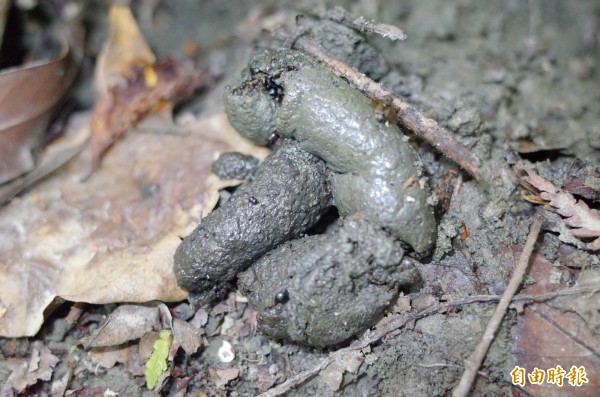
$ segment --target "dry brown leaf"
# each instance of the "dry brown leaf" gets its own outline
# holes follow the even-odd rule
[[[0,389],[1,395],[13,395],[10,389],[14,389],[17,394],[24,390],[29,386],[35,384],[39,380],[49,381],[52,375],[53,369],[60,359],[52,354],[49,348],[40,341],[35,341],[32,345],[31,356],[28,358],[18,358],[8,359],[7,362],[12,371],[6,380],[5,384]]]
[[[134,126],[149,114],[163,109],[167,111],[171,109],[168,101],[187,96],[200,88],[207,87],[215,78],[206,73],[200,73],[194,70],[192,64],[169,60],[157,64],[149,65],[134,65],[126,71],[124,77],[126,83],[112,87],[106,95],[98,101],[95,106],[91,123],[92,133],[90,143],[93,155],[92,165],[95,169],[106,150],[130,128]],[[152,75],[152,82],[148,81],[148,70]]]
[[[173,272],[173,255],[183,236],[188,235],[205,215],[213,208],[218,198],[218,189],[231,185],[232,181],[223,182],[211,173],[212,160],[220,153],[236,150],[262,159],[269,153],[267,149],[254,146],[242,138],[227,123],[225,115],[193,121],[181,127],[190,132],[186,136],[173,135],[132,134],[125,137],[107,156],[104,166],[85,183],[80,181],[92,154],[88,150],[56,172],[54,177],[44,181],[21,197],[0,208],[0,234],[4,236],[0,244],[0,308],[7,309],[0,321],[0,336],[11,337],[31,336],[38,331],[43,321],[44,310],[58,295],[67,300],[101,304],[114,302],[181,301],[188,295],[178,287]]]
[[[517,323],[511,331],[514,342],[511,352],[514,358],[515,364],[526,369],[528,374],[535,368],[546,370],[560,365],[567,373],[572,366],[585,367],[589,382],[579,387],[569,385],[565,376],[563,388],[545,383],[539,386],[526,381],[525,391],[531,395],[542,395],[551,397],[574,396],[593,396],[600,387],[600,364],[598,360],[600,352],[600,335],[593,333],[586,322],[591,319],[584,314],[582,318],[572,311],[573,305],[568,311],[555,309],[546,304],[537,303],[526,306],[517,318]],[[529,270],[530,277],[536,282],[523,288],[522,293],[536,295],[567,288],[561,277],[557,277],[564,268],[557,267],[537,252],[532,257]],[[554,307],[554,301],[565,303],[570,300],[577,307],[578,296],[560,297],[548,303]],[[513,247],[513,258],[519,258],[520,252]],[[594,305],[593,299],[587,306]],[[581,299],[591,298],[582,295]]]
[[[199,329],[203,328],[207,323],[208,321],[208,314],[205,309],[201,308],[195,313],[195,314],[191,321],[190,319],[190,324]]]
[[[81,339],[80,343],[85,347],[101,347],[116,346],[140,339],[139,348],[141,358],[148,358],[152,352],[154,340],[159,337],[158,331],[166,327],[173,329],[173,343],[182,347],[187,354],[194,354],[202,344],[202,336],[203,332],[184,321],[179,319],[172,319],[167,307],[163,304],[150,306],[125,304],[118,307],[111,314],[105,323],[92,335]],[[165,319],[161,311],[168,314],[169,318]]]
[[[63,51],[54,59],[29,63],[20,67],[0,72],[0,139],[0,185],[33,169],[35,162],[32,152],[40,147],[44,142],[44,132],[56,105],[63,96],[69,87],[75,74],[75,61],[65,40],[63,40]]]
[[[146,362],[151,356],[154,349],[154,342],[160,338],[160,331],[154,332],[149,332],[142,336],[138,345],[138,349],[140,357]]]
[[[566,225],[570,227],[574,236],[581,238],[594,238],[596,239],[586,245],[587,249],[595,251],[600,250],[600,212],[594,209],[590,209],[588,205],[582,200],[578,200],[571,194],[556,186],[547,180],[538,175],[531,169],[523,165],[516,165],[515,170],[517,174],[523,181],[537,189],[541,198],[547,201],[550,206],[558,213],[565,218],[564,221]]]
[[[191,380],[191,377],[185,377],[183,378],[175,378],[171,387],[169,391],[169,397],[184,397],[188,395],[187,391],[188,385]],[[199,397],[202,395],[198,395]]]
[[[203,331],[199,330],[188,323],[182,320],[178,319],[173,319],[173,337],[174,341],[178,343],[189,356],[196,353],[202,344],[202,337]]]
[[[40,154],[35,168],[23,176],[12,180],[0,186],[0,205],[7,203],[22,191],[54,171],[76,156],[85,146],[90,135],[90,129],[82,126],[80,121],[84,120],[89,124],[89,114],[85,112],[72,115],[63,134],[46,146]]]
[[[100,327],[94,334],[79,340],[84,347],[103,347],[120,345],[127,342],[139,339],[146,333],[159,330],[161,325],[157,307],[137,305],[121,305],[112,312],[105,324]]]
[[[586,295],[581,295],[574,297],[559,297],[552,300],[548,304],[553,307],[563,311],[569,311],[577,313],[587,324],[590,329],[596,334],[600,334],[600,292]],[[600,272],[587,269],[581,271],[575,287],[581,287],[587,285],[600,285]]]
[[[224,369],[209,368],[209,376],[210,380],[214,383],[217,388],[221,388],[227,384],[230,381],[237,378],[239,375],[239,369],[236,367],[232,368]]]
[[[109,36],[98,56],[95,73],[95,85],[98,93],[102,96],[107,94],[109,89],[122,82],[127,71],[134,65],[148,65],[154,63],[156,60],[155,56],[141,33],[130,8],[124,5],[112,4],[109,10],[109,19],[110,31]]]
[[[3,37],[5,32],[6,21],[8,16],[8,12],[11,5],[11,1],[7,0],[0,0],[0,43],[4,42],[3,41]]]
[[[109,369],[113,367],[118,363],[123,364],[127,367],[131,367],[130,362],[134,360],[140,361],[140,357],[138,353],[138,348],[134,345],[124,345],[120,346],[108,347],[93,349],[90,354],[96,364],[104,368]],[[143,367],[139,362],[137,366]],[[139,375],[143,375],[143,371]]]
[[[195,72],[191,64],[170,60],[157,63],[155,57],[140,31],[129,7],[122,5],[111,5],[109,12],[109,20],[111,27],[111,33],[100,54],[96,66],[95,82],[99,96],[95,106],[92,121],[92,136],[90,142],[93,154],[91,172],[97,167],[105,151],[129,129],[134,126],[151,113],[170,112],[172,100],[187,96],[202,87],[207,87],[214,79],[211,75]]]

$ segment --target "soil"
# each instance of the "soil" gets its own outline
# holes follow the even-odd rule
[[[488,302],[465,304],[416,318],[365,347],[351,348],[401,317],[448,300],[469,295],[502,294],[526,239],[536,206],[524,200],[512,165],[522,159],[560,186],[579,172],[589,179],[581,197],[591,197],[587,204],[597,208],[597,175],[582,170],[596,170],[600,154],[600,36],[600,9],[596,1],[509,1],[381,0],[335,2],[357,15],[402,27],[409,39],[395,43],[371,33],[366,38],[378,52],[366,67],[373,78],[454,133],[481,161],[483,179],[476,181],[427,143],[411,135],[410,144],[419,157],[433,194],[427,202],[435,206],[438,237],[431,254],[414,262],[420,274],[419,288],[404,291],[394,302],[384,292],[370,303],[380,322],[355,339],[321,349],[284,341],[280,321],[269,331],[275,338],[260,332],[256,310],[240,292],[231,289],[226,299],[198,310],[186,302],[168,305],[173,317],[201,327],[205,345],[195,354],[176,353],[168,380],[160,392],[147,390],[143,374],[144,360],[123,346],[101,350],[103,360],[111,350],[121,355],[110,365],[99,363],[99,350],[82,348],[78,342],[98,329],[117,305],[87,305],[78,321],[70,322],[71,303],[62,304],[47,320],[35,338],[0,339],[0,351],[5,358],[28,357],[38,341],[60,359],[49,376],[26,389],[29,395],[101,396],[109,390],[120,396],[253,396],[264,392],[303,371],[311,371],[340,348],[350,347],[345,360],[337,360],[287,390],[287,396],[449,396],[464,372],[464,361],[476,346],[496,306]],[[600,387],[600,331],[593,299],[567,297],[572,300],[526,308],[517,305],[505,316],[471,392],[473,396],[534,395],[596,395]],[[295,14],[319,15],[321,2],[250,2],[157,1],[155,8],[134,1],[134,10],[145,22],[140,25],[159,57],[180,53],[186,38],[196,37],[207,63],[225,74],[218,86],[183,106],[201,116],[224,112],[223,95],[225,86],[236,82],[256,47],[273,47],[273,40],[262,31],[284,22],[293,27]],[[534,293],[533,288],[550,285],[554,291],[600,278],[600,264],[597,255],[562,242],[556,233],[545,230],[539,240],[524,292]],[[528,368],[581,365],[584,355],[589,382],[581,387],[517,386],[512,381],[510,373],[518,365]],[[302,274],[308,268],[306,256],[294,268],[268,269],[262,277],[274,296],[298,286],[282,285],[288,272]],[[88,38],[90,52],[105,30],[102,14],[90,6],[90,24],[95,26]],[[575,340],[584,353],[556,353],[547,346],[560,347],[563,340]],[[225,341],[234,347],[234,359],[230,362],[219,357]],[[325,311],[286,313],[286,318],[332,314]],[[0,385],[11,375],[7,362],[0,362]],[[337,43],[343,47],[357,44],[360,52],[370,52],[358,39]],[[243,193],[253,186],[239,188],[233,195],[259,197],[261,193]],[[332,36],[329,21],[317,30],[326,37]],[[89,100],[89,92],[80,87],[80,104]],[[550,339],[545,329],[567,330]],[[260,311],[265,297],[251,297]],[[244,289],[251,291],[248,272],[243,279]],[[322,253],[326,258],[332,245],[323,244]],[[332,342],[346,340],[348,333],[342,332]],[[320,236],[308,237],[312,247]],[[574,324],[575,331],[565,328],[565,323]],[[279,185],[285,186],[290,180],[282,178]],[[344,266],[354,266],[352,256]],[[387,274],[397,284],[400,278]],[[281,295],[282,302],[292,298]]]

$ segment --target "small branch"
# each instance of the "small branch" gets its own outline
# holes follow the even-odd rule
[[[337,6],[330,10],[319,14],[318,16],[322,18],[326,18],[361,32],[371,32],[394,41],[398,40],[403,41],[407,39],[406,33],[401,29],[396,26],[378,22],[373,20],[368,20],[361,16],[355,17],[342,7]]]
[[[407,128],[430,143],[438,150],[452,159],[479,181],[481,175],[478,165],[478,161],[473,154],[456,139],[449,131],[438,124],[435,120],[428,118],[410,104],[402,100],[391,92],[345,63],[333,57],[326,52],[315,42],[305,37],[298,37],[294,43],[294,47],[316,57],[327,65],[336,73],[344,77],[365,95],[373,100],[389,102],[399,121]],[[285,32],[284,36],[289,38],[290,34]]]
[[[484,359],[512,299],[519,287],[527,270],[528,264],[541,228],[542,221],[540,216],[536,213],[531,229],[517,265],[507,287],[502,296],[490,321],[487,326],[479,344],[469,358],[465,362],[465,371],[458,385],[453,392],[452,397],[462,397],[467,396],[472,386],[478,370]]]

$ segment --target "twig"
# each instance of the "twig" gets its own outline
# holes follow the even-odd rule
[[[300,385],[317,374],[335,360],[352,351],[364,349],[364,348],[386,336],[395,336],[407,324],[435,313],[442,312],[455,307],[470,304],[479,303],[496,302],[500,300],[502,296],[496,295],[477,295],[445,303],[437,304],[413,314],[398,317],[390,322],[384,327],[373,332],[367,332],[357,343],[345,348],[333,352],[314,367],[308,370],[299,373],[291,377],[287,380],[263,393],[258,397],[273,397],[278,396],[287,392],[291,389]],[[576,295],[588,293],[595,293],[600,291],[600,283],[594,283],[579,287],[570,288],[547,293],[533,295],[525,294],[515,295],[511,301],[540,302],[548,301],[557,297]]]
[[[541,228],[542,221],[540,215],[536,214],[523,250],[516,267],[507,287],[502,296],[490,321],[487,326],[479,344],[469,358],[465,362],[465,370],[458,386],[454,389],[452,397],[462,397],[467,396],[472,386],[478,370],[482,363],[492,342],[511,301],[518,289],[526,272],[528,264]]]
[[[87,305],[86,303],[82,302],[75,302],[71,307],[64,321],[68,324],[74,325],[79,319],[84,312]]]
[[[284,43],[282,47],[285,49],[291,49],[294,45],[298,38],[302,36],[306,31],[306,27],[304,21],[304,15],[296,15],[295,19],[296,23],[293,32],[286,38]]]
[[[318,14],[319,17],[326,18],[362,32],[371,32],[394,41],[398,40],[402,41],[407,39],[406,33],[401,29],[396,26],[378,22],[373,20],[368,20],[361,16],[355,17],[342,7],[336,6],[331,10]]]
[[[397,119],[407,128],[430,143],[438,150],[452,159],[478,180],[482,177],[478,165],[478,161],[473,154],[456,139],[449,131],[438,124],[435,120],[428,118],[410,104],[400,99],[394,94],[360,72],[328,54],[314,41],[305,37],[298,37],[294,43],[294,47],[316,57],[327,65],[336,73],[344,77],[365,95],[373,100],[388,102],[396,114]],[[289,33],[285,32],[283,36],[290,37]]]

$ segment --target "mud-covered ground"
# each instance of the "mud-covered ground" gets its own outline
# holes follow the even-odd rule
[[[516,161],[529,160],[537,171],[559,186],[578,170],[591,169],[586,186],[598,193],[598,163],[600,144],[600,7],[596,1],[507,1],[383,0],[334,3],[362,16],[401,27],[409,35],[405,42],[393,42],[371,34],[367,37],[392,67],[380,77],[382,84],[457,135],[462,143],[481,160],[482,180],[476,181],[423,140],[412,137],[410,141],[421,159],[436,201],[437,241],[430,255],[419,259],[422,288],[400,296],[376,326],[362,336],[364,340],[418,310],[470,295],[502,294],[523,247],[536,206],[524,200],[512,166]],[[344,355],[334,352],[357,341],[320,350],[267,337],[256,330],[256,312],[241,294],[232,291],[228,298],[206,310],[195,311],[186,303],[169,305],[174,316],[202,327],[205,345],[191,357],[179,352],[161,396],[255,396],[303,371],[316,369],[328,355],[333,363],[286,391],[292,396],[449,396],[464,372],[463,363],[476,346],[495,307],[494,301],[457,305],[412,320],[366,346],[360,346]],[[476,396],[534,395],[596,395],[600,389],[600,344],[597,305],[590,295],[584,300],[510,308],[481,368],[472,392]],[[160,57],[182,48],[178,41],[183,33],[197,35],[207,58],[226,75],[214,89],[184,106],[203,116],[223,111],[223,88],[237,78],[252,50],[270,41],[261,29],[272,29],[283,22],[292,27],[295,14],[319,14],[318,2],[304,1],[286,5],[274,2],[180,2],[167,2],[162,12],[175,14],[167,30],[140,25]],[[87,306],[76,325],[65,321],[70,305],[65,303],[47,320],[37,337],[0,340],[3,357],[27,356],[39,340],[61,359],[48,379],[28,389],[31,395],[52,395],[52,389],[75,390],[71,395],[104,395],[107,388],[121,396],[152,395],[131,358],[106,370],[89,351],[77,346],[78,340],[96,330],[117,305]],[[523,293],[540,293],[580,285],[584,277],[599,282],[600,267],[597,255],[562,242],[556,233],[545,230],[540,237]],[[588,383],[581,386],[514,385],[510,373],[516,367],[549,369],[560,365],[568,371],[571,366],[586,366]],[[236,350],[233,361],[226,362],[218,353],[225,340]],[[0,381],[9,375],[0,364]]]

